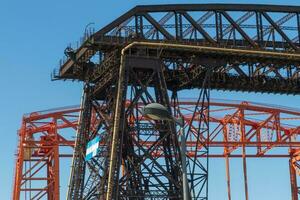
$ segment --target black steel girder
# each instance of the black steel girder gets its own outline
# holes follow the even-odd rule
[[[125,46],[136,41],[184,44],[205,47],[215,47],[220,49],[212,52],[205,52],[181,51],[169,49],[161,58],[162,62],[173,60],[179,65],[184,53],[184,62],[199,66],[198,64],[189,62],[192,58],[214,60],[220,61],[223,65],[216,68],[212,77],[212,88],[216,89],[273,93],[300,94],[299,76],[300,70],[299,38],[300,32],[300,7],[293,6],[256,5],[234,4],[191,4],[189,5],[164,5],[138,6],[132,9],[89,37],[77,50],[63,62],[57,75],[58,79],[88,80],[95,81],[95,76],[107,66],[107,59],[112,52],[119,51]],[[167,87],[180,89],[191,88],[199,88],[199,85],[195,84],[200,77],[190,74],[195,80],[183,87],[179,86],[183,80],[178,77],[170,77]],[[236,53],[223,53],[224,49],[229,51],[234,50],[254,50],[258,52],[255,56],[240,55]],[[265,56],[264,52],[287,53],[293,56],[288,56],[283,59],[272,56]],[[94,63],[90,60],[97,53],[104,58],[103,63]],[[186,68],[185,73],[193,73],[194,69]],[[180,74],[181,70],[173,69],[173,74]]]

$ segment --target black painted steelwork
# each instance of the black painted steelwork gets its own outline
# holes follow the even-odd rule
[[[177,91],[195,88],[200,89],[200,96],[194,113],[208,112],[209,106],[205,107],[204,102],[209,102],[209,89],[271,93],[300,94],[300,56],[299,52],[300,20],[300,7],[263,5],[195,4],[197,5],[175,5],[137,6],[97,32],[87,37],[78,49],[66,48],[67,59],[61,64],[57,78],[85,81],[88,86],[90,106],[97,110],[97,116],[88,116],[89,120],[97,120],[97,127],[85,127],[84,130],[89,130],[79,143],[84,145],[96,135],[102,136],[102,147],[99,156],[86,163],[79,155],[84,155],[85,149],[76,147],[74,167],[79,173],[73,173],[70,179],[69,199],[105,199],[108,183],[112,138],[112,128],[118,126],[116,164],[113,168],[113,199],[182,199],[182,184],[178,143],[174,124],[165,122],[141,121],[141,114],[136,105],[160,102],[170,109],[173,104],[172,110],[176,116],[181,114],[176,112]],[[208,155],[208,147],[202,146],[193,158],[189,158],[188,177],[193,199],[207,199],[208,160],[198,159],[197,155]],[[207,118],[193,118],[187,128],[189,132],[197,130],[198,136],[197,141],[202,144],[201,138],[209,138],[209,129]],[[121,49],[134,42],[141,42],[125,52],[125,76],[119,77],[121,63]],[[155,145],[146,150],[138,144],[140,139],[151,141],[156,141]],[[117,106],[120,106],[120,119],[116,122],[108,119],[114,119]],[[156,149],[163,150],[164,154],[157,158],[152,156]],[[121,90],[123,95],[120,105],[116,105],[116,97]],[[120,78],[124,79],[122,88],[117,88]],[[79,166],[84,166],[85,172],[79,172]],[[173,94],[169,99],[168,90]],[[145,45],[148,41],[152,45]],[[129,102],[129,107],[124,105]],[[85,109],[85,113],[90,113]]]
[[[88,62],[90,58],[98,52],[104,55],[134,41],[144,41],[186,44],[209,47],[217,47],[228,50],[232,49],[253,50],[259,51],[256,56],[242,55],[233,52],[207,51],[202,52],[184,51],[180,50],[176,51],[172,50],[164,55],[159,56],[167,63],[165,73],[178,75],[166,78],[168,88],[175,87],[180,89],[187,88],[199,88],[198,84],[191,81],[183,86],[178,83],[187,81],[184,77],[190,76],[198,80],[202,64],[214,60],[218,61],[219,65],[214,71],[212,77],[212,88],[224,90],[249,91],[259,92],[297,94],[300,92],[299,85],[299,58],[268,56],[260,54],[260,52],[278,52],[294,54],[298,55],[300,27],[299,14],[300,7],[286,6],[258,5],[196,4],[198,5],[170,5],[148,6],[137,6],[94,34],[76,50],[60,68],[60,78],[71,79],[83,79],[88,68],[92,68],[99,72],[103,66]],[[185,70],[177,70],[180,68]]]

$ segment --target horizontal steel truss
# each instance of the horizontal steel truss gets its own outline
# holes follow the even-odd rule
[[[213,47],[218,48],[213,50],[197,52],[191,50],[179,51],[174,50],[161,56],[163,61],[175,60],[176,64],[184,67],[186,75],[194,77],[192,65],[198,66],[207,59],[216,61],[219,66],[216,70],[212,84],[212,88],[228,90],[251,91],[278,93],[299,94],[299,59],[294,59],[292,55],[299,56],[299,36],[300,30],[299,7],[286,6],[254,5],[224,5],[205,4],[201,5],[175,5],[153,6],[139,6],[129,11],[111,23],[92,35],[77,49],[67,53],[68,58],[60,65],[60,71],[56,78],[84,80],[89,79],[94,76],[94,69],[98,71],[104,69],[108,62],[113,65],[108,55],[112,55],[113,49],[117,51],[129,43],[137,41],[159,42],[194,45],[194,46]],[[265,56],[265,52],[290,53],[289,57],[279,59],[275,56]],[[238,54],[233,51],[252,50],[258,51],[256,55]],[[100,54],[104,58],[103,63],[94,63],[92,57],[96,54]],[[189,87],[200,87],[191,82]],[[172,77],[171,78],[176,80],[171,83],[181,82]],[[224,49],[231,53],[224,54]],[[180,71],[175,67],[175,73]],[[168,89],[171,84],[167,83]],[[118,62],[117,58],[114,62]]]
[[[208,154],[212,158],[225,158],[225,159],[238,157],[253,158],[286,158],[290,160],[291,185],[293,200],[297,200],[298,197],[297,178],[300,173],[300,144],[299,140],[300,126],[300,111],[282,107],[275,107],[247,102],[226,102],[213,99],[210,103],[209,123],[210,122],[211,132],[208,144],[212,153],[214,148],[224,148],[223,152]],[[40,199],[42,196],[48,199],[60,199],[53,195],[59,195],[58,181],[59,171],[54,169],[50,162],[53,158],[72,157],[72,152],[66,154],[56,150],[56,145],[61,146],[74,146],[74,139],[66,139],[59,131],[70,128],[72,131],[67,134],[75,136],[80,108],[64,108],[64,109],[45,111],[47,112],[35,112],[24,116],[21,128],[19,132],[19,141],[16,162],[13,196],[13,200],[19,200],[26,195],[32,199]],[[184,116],[186,126],[188,126],[194,112],[196,101],[184,99],[177,102],[176,106]],[[188,148],[187,155],[192,158],[196,145],[193,129],[191,125],[191,131],[188,132],[187,143]],[[96,117],[96,106],[92,111],[92,119],[91,130],[96,129],[96,124],[99,124]],[[138,141],[147,150],[154,143],[147,141]],[[280,154],[276,154],[271,151],[282,148],[290,150]],[[38,171],[42,173],[42,168],[49,169],[49,174],[42,175],[37,176]],[[256,152],[238,151],[244,147],[256,149]],[[41,185],[45,182],[45,188],[34,188],[34,181]],[[160,155],[160,151],[156,151],[152,153],[153,158]],[[141,125],[149,120],[140,117]],[[30,162],[32,163],[30,168],[24,168]],[[128,100],[126,104],[126,108],[132,103]],[[230,183],[228,186],[228,193],[230,197]],[[132,121],[137,119],[130,117],[128,121]],[[138,110],[140,110],[142,104],[138,104]],[[229,162],[226,169],[229,173]],[[54,166],[58,167],[57,159]],[[230,172],[227,177],[230,182]],[[145,131],[150,127],[144,126]],[[287,125],[292,123],[296,126]]]
[[[163,65],[163,70],[168,89],[172,91],[193,88],[201,88],[201,81],[204,77],[207,69],[213,68],[211,76],[211,89],[226,90],[258,92],[277,93],[299,94],[300,91],[298,73],[293,73],[298,70],[298,64],[300,60],[297,56],[293,58],[291,54],[262,54],[266,52],[240,50],[236,52],[231,50],[220,52],[220,49],[208,48],[194,49],[192,45],[184,50],[175,48],[170,43],[161,48],[143,47],[142,41],[140,46],[128,53],[128,59],[131,65],[137,65],[144,62],[147,66]],[[92,72],[86,75],[85,79],[90,79],[90,81],[96,85],[96,91],[110,84],[114,84],[115,75],[119,67],[119,59],[118,54],[114,51],[100,64],[95,66]],[[147,52],[143,56],[138,52]],[[153,62],[153,58],[160,61],[161,62]]]

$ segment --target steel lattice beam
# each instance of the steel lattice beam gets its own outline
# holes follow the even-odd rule
[[[218,47],[218,50],[204,52],[182,51],[171,51],[161,59],[179,59],[187,58],[184,62],[189,63],[192,57],[197,57],[204,61],[213,59],[220,61],[219,68],[225,69],[221,71],[216,68],[213,75],[212,88],[224,90],[251,91],[259,92],[299,94],[299,58],[295,59],[288,57],[284,59],[274,56],[265,56],[264,52],[290,53],[293,57],[298,55],[299,44],[295,38],[299,38],[299,7],[291,6],[239,5],[209,4],[201,5],[181,5],[137,6],[92,35],[78,49],[74,50],[72,58],[68,58],[61,66],[59,74],[56,78],[65,79],[75,79],[86,80],[95,68],[102,68],[102,64],[93,63],[88,60],[96,53],[106,55],[113,49],[121,49],[124,45],[136,41],[159,42],[175,42],[179,44],[185,44],[208,47]],[[225,54],[221,49],[232,50],[255,50],[259,53],[255,56],[233,54]],[[167,82],[167,88],[176,87],[180,89],[184,89],[174,83],[183,81],[178,77],[171,77],[172,83]],[[192,82],[188,86],[196,89],[202,87]],[[193,73],[191,68],[187,65],[185,73]],[[198,68],[201,63],[193,63]],[[231,70],[233,65],[236,70]],[[158,12],[162,15],[154,15]],[[175,71],[180,72],[176,67]],[[167,68],[166,72],[171,69]]]

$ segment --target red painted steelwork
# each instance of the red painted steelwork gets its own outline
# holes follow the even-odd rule
[[[261,157],[266,158],[289,158],[291,181],[292,200],[298,199],[297,174],[300,175],[300,142],[299,138],[300,130],[300,110],[246,102],[218,100],[211,100],[210,107],[209,119],[211,126],[209,140],[203,139],[211,149],[208,157],[215,158],[225,158],[226,164],[227,187],[228,191],[228,199],[231,199],[230,182],[229,157],[235,158],[236,157],[242,158],[243,163],[245,198],[248,199],[247,165],[246,158],[257,158]],[[39,199],[46,197],[50,200],[58,200],[60,195],[59,190],[59,158],[66,157],[71,157],[75,134],[77,129],[77,121],[80,109],[75,107],[49,111],[32,113],[23,117],[21,128],[18,133],[19,138],[17,156],[15,166],[15,174],[13,194],[13,200],[24,199],[25,196],[29,199]],[[193,113],[195,103],[193,100],[179,101],[180,112],[184,118],[185,125],[191,127],[191,131],[187,133],[187,156],[193,157],[196,143],[195,138],[196,128],[190,122],[192,114],[199,115],[199,113]],[[158,136],[151,136],[153,139],[145,141],[140,140],[141,145],[147,148],[153,145]],[[69,147],[70,154],[59,150],[64,147]],[[158,151],[153,151],[153,156],[162,154]],[[143,122],[150,119],[140,118],[139,121]],[[135,120],[133,115],[127,121]],[[97,119],[95,118],[91,121],[96,124]],[[203,147],[199,143],[198,148]],[[72,129],[68,131],[63,131],[66,129]]]

